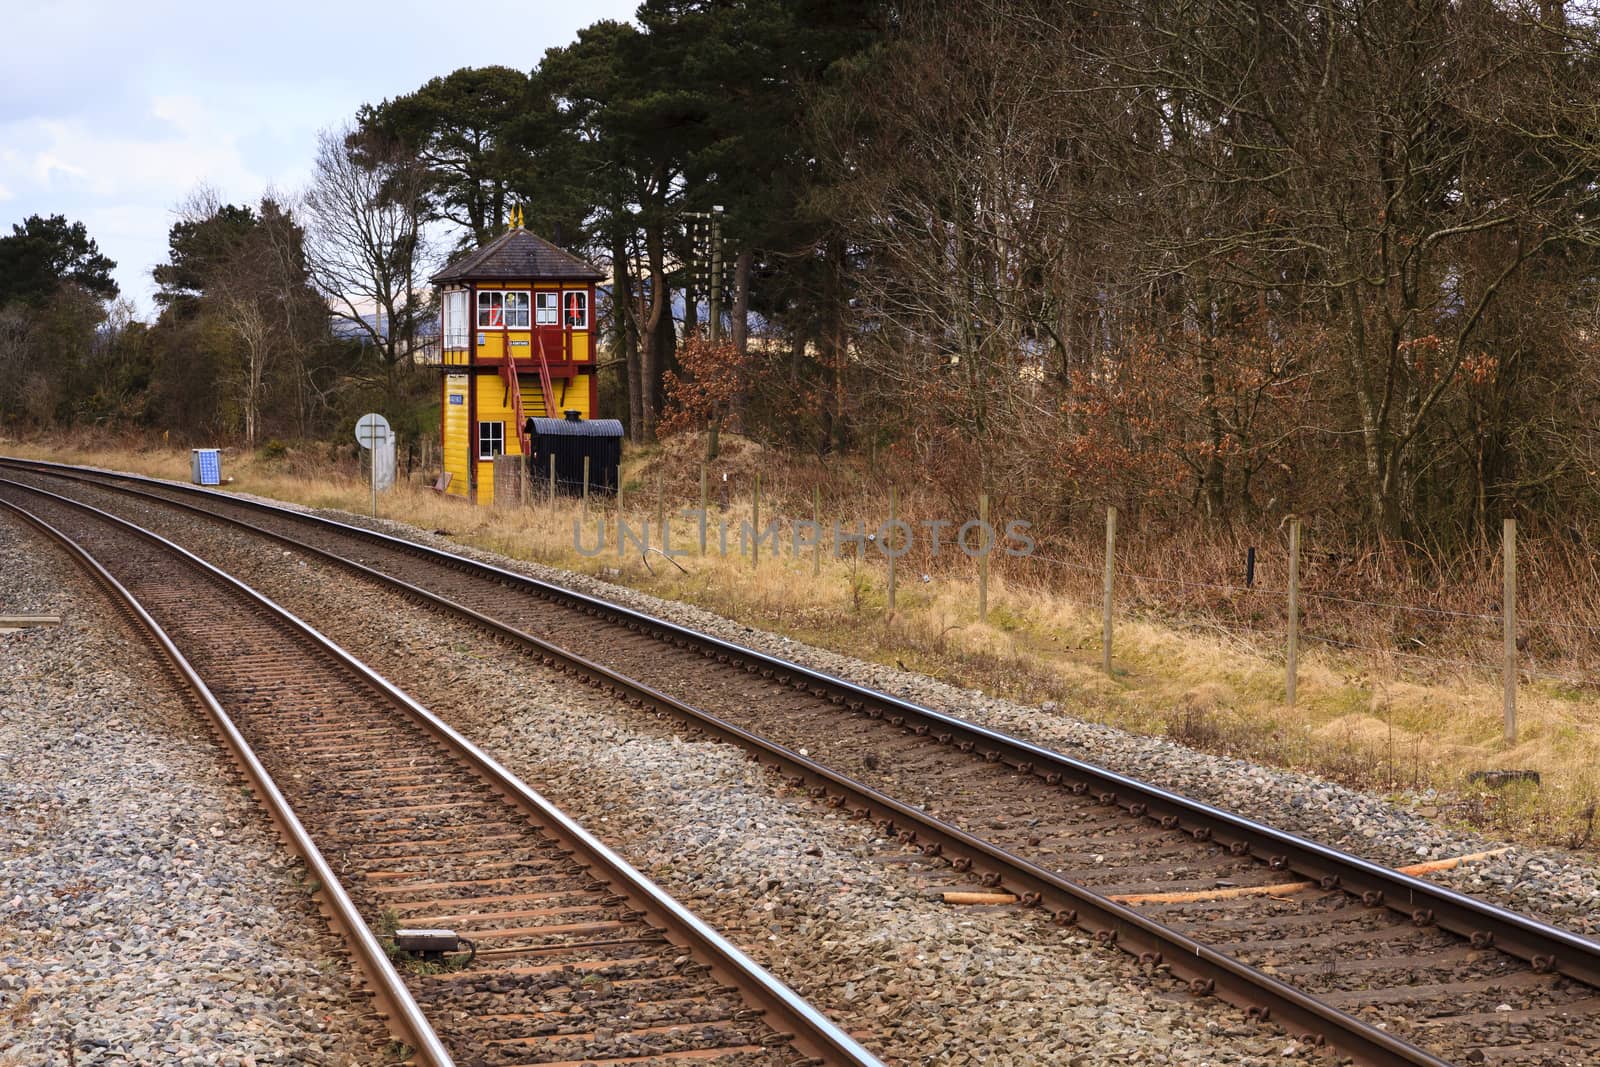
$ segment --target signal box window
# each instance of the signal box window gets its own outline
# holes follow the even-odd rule
[[[464,348],[468,346],[467,303],[467,292],[458,290],[445,293],[443,334],[445,348],[455,349]]]
[[[488,460],[505,453],[505,422],[480,422],[478,434],[479,442],[479,460]]]
[[[559,324],[559,294],[554,292],[540,292],[536,294],[537,322],[539,326],[555,326]]]
[[[505,317],[507,327],[511,329],[527,329],[529,325],[529,294],[524,291],[509,291],[505,294]]]
[[[487,291],[477,293],[478,309],[478,319],[477,323],[479,328],[504,328],[504,298],[506,294],[500,291]]]
[[[576,330],[587,329],[588,323],[588,308],[587,291],[569,291],[564,294],[565,300],[565,324],[567,328]]]

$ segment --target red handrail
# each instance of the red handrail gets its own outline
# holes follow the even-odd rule
[[[530,454],[531,440],[530,436],[526,431],[526,419],[523,407],[520,380],[515,368],[514,359],[508,354],[499,367],[501,376],[507,387],[510,398],[510,405],[513,413],[522,455],[526,457]]]

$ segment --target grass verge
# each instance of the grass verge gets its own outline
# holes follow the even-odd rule
[[[1424,814],[1525,842],[1592,850],[1600,781],[1600,695],[1590,686],[1531,676],[1519,691],[1519,741],[1512,747],[1502,741],[1500,689],[1492,676],[1435,665],[1419,675],[1402,659],[1313,646],[1302,654],[1296,707],[1283,705],[1283,666],[1275,635],[1219,623],[1202,612],[1170,612],[1139,605],[1116,621],[1114,674],[1101,673],[1100,611],[1035,571],[1009,567],[991,577],[988,619],[976,618],[976,580],[970,561],[952,552],[941,561],[919,556],[901,561],[895,611],[888,611],[885,566],[847,554],[815,563],[809,552],[783,554],[752,567],[748,555],[718,555],[715,519],[709,534],[713,552],[701,558],[694,523],[679,519],[672,529],[678,560],[615,545],[614,504],[481,508],[428,491],[421,474],[380,498],[380,513],[477,547],[602,578],[833,650],[1025,702],[1070,710],[1074,716],[1146,734],[1165,735],[1197,748],[1318,774],[1410,803]],[[316,507],[366,513],[371,499],[353,465],[322,448],[225,455],[228,488]],[[0,440],[0,452],[187,479],[189,452],[148,442],[49,439]],[[630,452],[624,471],[626,514],[634,528],[656,520],[658,501],[694,502],[699,470],[690,444]],[[747,485],[754,470],[766,475],[764,515],[810,516],[806,462],[786,460],[734,439],[714,474],[732,473],[734,485]],[[859,468],[841,493],[838,466],[829,471],[831,513],[887,514]],[[750,500],[716,476],[709,495],[715,517],[730,520],[730,554],[738,547],[738,522],[750,514]],[[1472,774],[1493,769],[1535,769],[1541,784],[1485,785]],[[600,519],[612,524],[605,549],[591,556],[578,550],[574,525],[591,551]],[[901,502],[902,515],[920,522],[915,504]]]

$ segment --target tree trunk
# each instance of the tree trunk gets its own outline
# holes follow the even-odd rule
[[[641,363],[641,391],[642,411],[640,440],[648,444],[656,440],[657,405],[656,400],[663,363],[662,359],[661,326],[664,319],[669,319],[662,225],[658,222],[653,222],[647,226],[645,234],[647,265],[650,277],[650,308],[643,327],[643,357]]]
[[[643,412],[642,368],[636,327],[637,307],[625,238],[620,228],[613,235],[612,252],[614,279],[613,306],[616,317],[615,326],[616,338],[624,360],[628,415],[628,432],[631,440],[637,443],[642,442]]]
[[[747,249],[739,253],[735,263],[734,292],[731,327],[731,339],[740,356],[747,355],[748,347],[750,294],[749,288],[753,265],[753,251]]]
[[[801,375],[802,364],[807,344],[807,336],[804,330],[797,327],[792,331],[789,358],[789,381],[791,390],[797,391]]]
[[[1215,370],[1215,356],[1208,343],[1202,342],[1202,362],[1201,385],[1203,413],[1206,422],[1209,450],[1204,469],[1204,499],[1208,519],[1215,520],[1221,517],[1226,507],[1225,480],[1225,465],[1222,452],[1225,436],[1217,398],[1217,380]]]

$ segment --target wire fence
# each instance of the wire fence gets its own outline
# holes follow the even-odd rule
[[[685,503],[681,495],[668,495],[663,486],[606,488],[570,478],[528,477],[520,492],[527,503],[585,500],[618,524],[617,545],[631,544],[645,555],[659,550],[680,559],[700,551],[784,554],[811,562],[848,555],[883,568],[890,611],[894,610],[897,585],[909,577],[926,585],[937,571],[966,581],[977,570],[980,592],[974,615],[986,617],[988,573],[992,558],[1003,558],[1007,574],[1061,571],[1078,577],[1076,596],[1060,580],[1042,583],[1069,599],[1088,600],[1081,580],[1093,578],[1100,587],[1104,665],[1112,671],[1117,620],[1159,615],[1162,624],[1226,632],[1269,654],[1275,644],[1283,648],[1286,701],[1293,704],[1298,645],[1303,642],[1352,654],[1413,663],[1439,669],[1497,674],[1503,676],[1507,740],[1514,740],[1516,688],[1520,678],[1540,678],[1579,688],[1600,685],[1600,675],[1550,670],[1523,651],[1530,632],[1541,627],[1586,636],[1600,633],[1600,625],[1516,614],[1515,522],[1507,521],[1502,559],[1504,595],[1494,611],[1477,611],[1306,588],[1300,579],[1299,520],[1289,519],[1294,529],[1289,553],[1262,558],[1279,582],[1205,580],[1132,568],[1116,548],[1116,510],[1109,509],[1105,554],[1096,563],[1041,549],[1030,541],[1026,551],[998,548],[998,524],[987,523],[987,498],[981,500],[983,552],[972,552],[973,524],[918,519],[933,535],[932,547],[910,551],[911,522],[895,515],[892,495],[888,521],[875,523],[860,519],[824,521],[816,494],[810,517],[761,509],[759,475],[733,493],[725,481],[708,486],[702,466],[699,499]],[[1477,658],[1416,647],[1391,647],[1358,638],[1362,628],[1352,613],[1433,620],[1446,629],[1426,631],[1437,644],[1468,648],[1491,635],[1469,631],[1498,624],[1500,632],[1493,658]],[[1204,594],[1215,599],[1201,604],[1150,602],[1147,587]],[[1334,615],[1313,614],[1335,632],[1305,626],[1308,604],[1336,610]],[[942,527],[954,552],[940,559]],[[1279,617],[1282,625],[1261,625],[1263,612]]]

